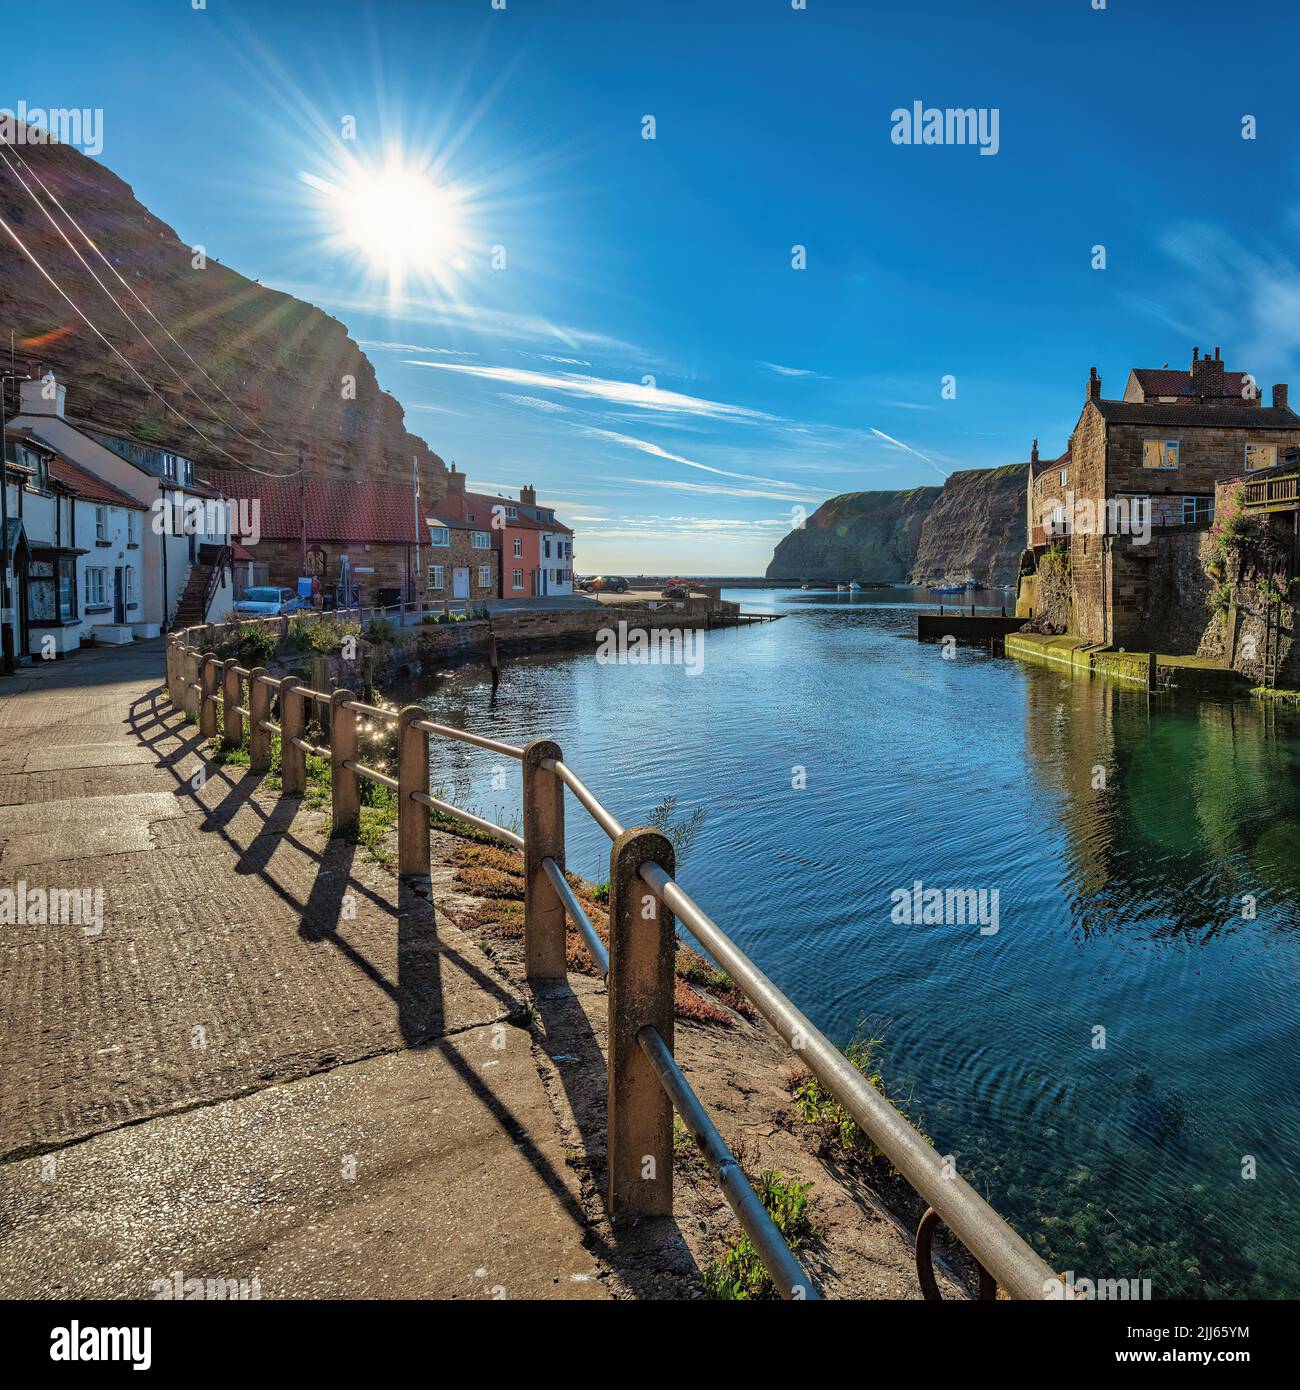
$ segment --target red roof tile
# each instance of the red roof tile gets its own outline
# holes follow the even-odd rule
[[[353,543],[424,543],[417,522],[412,490],[404,485],[311,477],[270,478],[255,474],[228,470],[210,472],[206,480],[228,498],[258,499],[261,505],[260,528],[262,537],[273,540],[298,539],[302,534],[305,513],[307,542],[322,541]]]
[[[79,498],[103,504],[143,511],[149,510],[148,506],[68,460],[56,454],[50,457],[48,464],[49,476],[60,483]]]
[[[463,496],[470,509],[477,513],[486,509],[490,521],[493,508],[497,506],[514,506],[519,509],[526,505],[512,498],[467,492]],[[541,522],[523,514],[522,509],[517,517],[507,518],[506,523],[509,527],[551,533],[570,533],[570,528],[557,521]]]
[[[1133,374],[1147,397],[1171,396],[1196,398],[1190,372],[1171,369],[1145,369],[1133,368]],[[1225,371],[1223,396],[1244,399],[1243,388],[1247,373]]]

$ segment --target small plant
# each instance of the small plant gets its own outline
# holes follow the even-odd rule
[[[1277,571],[1271,574],[1266,574],[1259,579],[1257,586],[1260,599],[1267,604],[1284,602],[1288,598],[1292,583],[1284,571]]]
[[[792,1252],[797,1255],[802,1248],[817,1238],[818,1233],[812,1222],[808,1195],[814,1184],[795,1181],[769,1167],[750,1180],[765,1209]],[[771,1300],[776,1297],[776,1290],[749,1237],[743,1233],[723,1256],[703,1271],[706,1297],[731,1301]]]
[[[398,626],[391,620],[386,618],[372,620],[365,630],[364,634],[367,641],[378,644],[383,643],[390,643],[398,637]]]
[[[1225,582],[1216,585],[1211,592],[1210,605],[1213,611],[1226,616],[1231,607],[1233,598],[1233,590],[1231,584]]]
[[[684,820],[672,821],[679,800],[674,794],[665,797],[650,814],[647,823],[660,831],[673,845],[678,863],[683,859],[703,825],[707,808],[701,807]]]
[[[609,902],[610,886],[609,881],[603,881],[592,886],[592,895],[596,901],[603,904]]]

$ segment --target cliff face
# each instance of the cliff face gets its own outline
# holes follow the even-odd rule
[[[950,475],[942,487],[923,487],[900,492],[866,492],[842,494],[823,503],[800,531],[791,532],[779,542],[766,572],[769,579],[848,581],[909,581],[921,583],[945,578],[1003,584],[1014,583],[1019,555],[1024,546],[1027,464],[1014,464],[995,469],[968,470]]]
[[[768,579],[821,579],[835,581],[887,581],[907,579],[926,515],[942,490],[935,486],[900,492],[873,491],[843,494],[823,503],[800,530],[792,531],[779,542],[766,572]]]
[[[949,475],[938,499],[927,514],[911,570],[913,582],[922,583],[948,578],[959,580],[970,578],[989,585],[1014,583],[1020,552],[1025,548],[1027,463],[1016,463],[993,469],[966,470]]]
[[[0,325],[12,330],[25,363],[53,370],[67,386],[67,413],[114,432],[173,447],[205,468],[233,468],[231,459],[273,471],[294,468],[301,442],[309,472],[352,478],[410,482],[412,457],[418,458],[425,497],[445,494],[445,466],[424,441],[405,430],[402,406],[378,386],[372,365],[341,323],[310,304],[260,285],[207,257],[205,268],[195,269],[193,248],[137,201],[126,182],[68,145],[27,145],[0,149],[57,220],[76,249],[190,388],[148,347],[7,167],[0,161],[0,215],[65,293],[169,404],[189,418],[217,447],[207,444],[161,404],[93,332],[9,236],[0,228]],[[17,153],[94,242],[143,303],[240,409],[229,405],[82,239],[15,157]]]

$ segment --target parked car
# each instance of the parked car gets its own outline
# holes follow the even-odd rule
[[[235,603],[233,609],[235,614],[241,616],[279,616],[303,610],[308,606],[292,589],[262,586],[246,589]]]
[[[590,577],[576,577],[573,582],[575,590],[587,592],[591,591],[593,584],[593,579]]]
[[[590,592],[608,592],[618,594],[624,594],[629,587],[626,579],[619,576],[596,576],[590,582]]]

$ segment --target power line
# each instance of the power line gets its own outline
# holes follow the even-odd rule
[[[177,379],[181,386],[193,396],[206,409],[208,405],[153,342],[126,309],[115,297],[74,245],[53,216],[10,162],[6,155],[0,152],[0,157],[28,196],[42,212],[78,260],[139,336]],[[30,167],[14,150],[15,156],[63,213],[105,264],[117,277],[124,287],[134,295],[134,290],[116,271],[112,265]],[[273,456],[289,456],[291,451],[270,449],[258,441],[250,438],[236,427],[221,420],[218,415],[218,421],[249,445]],[[198,363],[194,362],[195,366],[235,409],[239,410],[258,429],[262,428],[227,396]],[[136,295],[136,299],[181,350],[186,351]],[[0,147],[7,143],[0,140]]]
[[[165,409],[175,415],[191,430],[213,449],[231,460],[238,468],[245,469],[270,477],[293,477],[301,468],[283,474],[257,468],[238,459],[212,440],[180,411],[171,405],[99,329],[44,268],[4,219],[0,217],[0,225],[41,274],[114,355],[118,357],[151,394],[157,397]]]

